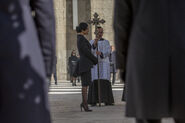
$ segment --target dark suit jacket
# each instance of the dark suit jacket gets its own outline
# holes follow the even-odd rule
[[[115,0],[115,16],[114,20],[115,40],[116,48],[117,52],[118,64],[117,64],[120,69],[126,69],[126,84],[127,92],[126,97],[127,105],[126,112],[127,116],[140,118],[141,119],[157,119],[170,116],[173,117],[183,119],[185,112],[185,65],[185,20],[185,0]],[[127,60],[125,65],[125,56]]]
[[[98,61],[96,57],[91,53],[91,45],[87,39],[82,35],[77,35],[77,45],[80,57],[79,64],[79,73],[81,73],[89,71],[93,66],[94,65],[98,63]]]
[[[50,76],[52,68],[51,64],[54,54],[55,30],[53,7],[53,1],[51,0],[0,0],[0,123],[50,123],[50,113],[48,105],[46,74],[47,69],[47,75]],[[35,22],[33,19],[30,5],[30,1],[31,2],[36,13]]]

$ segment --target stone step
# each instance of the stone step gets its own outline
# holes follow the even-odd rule
[[[81,92],[81,83],[77,83],[77,86],[71,86],[73,85],[69,82],[59,82],[56,86],[53,82],[50,86],[49,89],[49,94],[80,94]],[[122,91],[123,89],[123,84],[121,83],[114,83],[116,84],[112,85],[112,90],[115,91]]]
[[[77,83],[77,86],[72,86],[72,83],[70,81],[66,81],[66,80],[64,81],[58,81],[57,85],[54,85],[56,84],[52,81],[50,86],[49,87],[49,94],[80,94],[81,92],[81,81],[79,84],[77,81],[76,85]],[[112,90],[115,91],[122,91],[123,89],[123,83],[121,83],[118,81],[117,80],[113,86],[112,84]]]
[[[71,86],[63,86],[57,85],[53,85],[48,88],[50,89],[81,89],[81,85],[73,86],[69,85]],[[113,85],[112,88],[114,89],[119,88],[123,88],[123,85],[117,86]]]
[[[70,81],[66,80],[60,80],[56,81],[60,84],[61,82],[61,84],[65,84],[66,82],[66,84],[71,83]],[[115,83],[120,84],[118,83],[123,84],[119,82],[121,81],[115,81]],[[54,84],[54,81],[51,81],[51,84]],[[80,82],[76,81],[76,83],[81,83],[81,80]]]

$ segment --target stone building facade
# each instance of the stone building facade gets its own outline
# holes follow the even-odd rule
[[[73,19],[77,19],[77,20],[78,23],[82,22],[86,22],[92,18],[93,18],[93,15],[96,11],[99,15],[101,19],[102,18],[107,22],[103,25],[101,25],[104,29],[104,38],[109,40],[111,45],[113,45],[113,31],[112,27],[113,19],[113,10],[114,0],[54,0],[55,6],[56,25],[57,29],[56,31],[57,33],[57,39],[56,43],[57,43],[56,49],[57,61],[57,75],[59,80],[64,80],[69,79],[68,73],[67,70],[68,59],[71,54],[71,52],[73,49],[77,50],[76,41],[76,31],[75,31],[73,26],[74,24]],[[94,38],[94,27],[90,25],[90,31],[88,36],[87,37],[88,41]],[[74,6],[74,2],[76,2],[77,12],[77,18],[76,17],[73,12]]]

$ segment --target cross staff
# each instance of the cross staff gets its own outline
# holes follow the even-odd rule
[[[94,33],[96,36],[97,38],[98,31],[97,33],[97,29],[100,24],[104,24],[105,22],[105,20],[103,19],[100,20],[99,16],[96,12],[93,16],[94,16],[93,20],[89,20],[88,23],[91,24],[95,25],[95,32]],[[97,67],[98,69],[98,92],[99,98],[98,96],[99,100],[99,106],[101,106],[101,94],[100,81],[99,66],[99,58],[97,55],[98,61]],[[98,50],[98,42],[97,44],[97,52]]]
[[[104,24],[106,21],[103,19],[100,20],[99,15],[95,12],[93,16],[95,17],[93,19],[88,21],[89,24],[91,24],[95,25],[95,30],[94,34],[97,35],[97,28],[100,24]]]

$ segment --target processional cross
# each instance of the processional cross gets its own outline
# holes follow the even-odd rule
[[[95,32],[94,33],[96,36],[97,38],[98,31],[97,33],[98,30],[97,29],[100,24],[104,24],[105,22],[105,20],[104,19],[100,19],[98,14],[95,12],[94,16],[93,14],[94,18],[93,19],[88,21],[89,24],[93,24],[95,27]],[[97,72],[98,76],[98,92],[99,98],[98,96],[99,100],[99,106],[101,106],[101,93],[100,80],[99,65],[99,57],[97,57],[98,59],[98,66],[97,64],[98,70],[98,74]],[[98,42],[97,44],[97,52],[98,50]]]
[[[104,24],[106,21],[104,19],[100,19],[98,14],[95,12],[93,16],[95,17],[93,19],[88,21],[89,24],[93,24],[95,26],[95,30],[94,34],[97,35],[97,28],[100,24]]]

